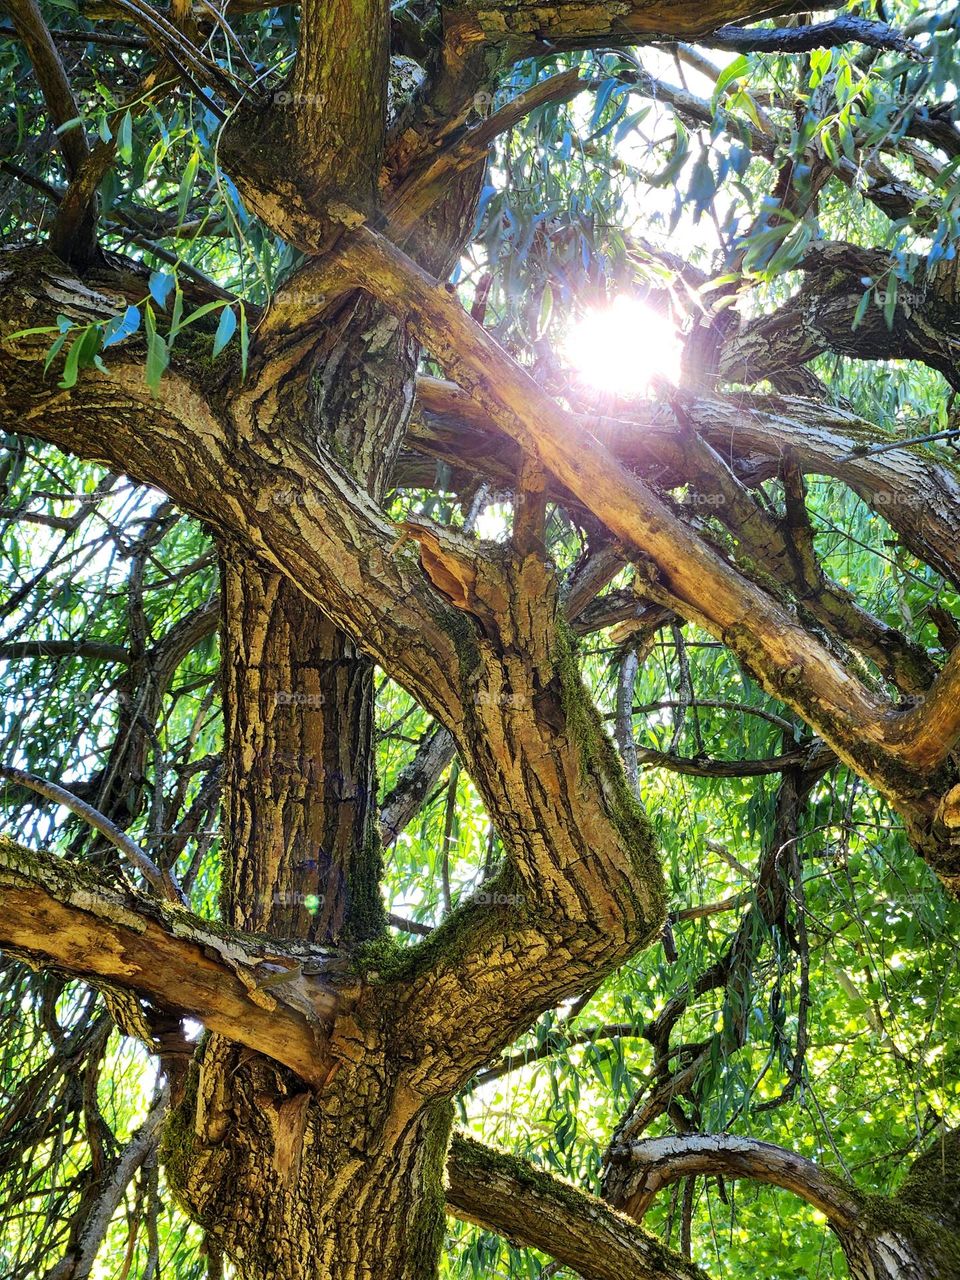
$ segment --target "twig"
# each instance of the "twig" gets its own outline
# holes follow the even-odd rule
[[[13,766],[0,766],[0,777],[25,787],[50,800],[62,805],[98,831],[119,851],[123,853],[162,898],[180,905],[186,905],[185,900],[171,872],[164,873],[140,847],[105,815],[66,789]]]
[[[901,32],[888,24],[852,16],[841,16],[829,21],[802,27],[776,28],[772,29],[750,28],[727,25],[698,40],[700,45],[737,52],[801,52],[822,48],[833,48],[852,41],[874,48],[896,50],[917,61],[924,60],[927,55]]]

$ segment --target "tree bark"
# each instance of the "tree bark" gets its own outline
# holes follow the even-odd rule
[[[666,1249],[659,1240],[608,1205],[514,1156],[485,1147],[462,1135],[453,1135],[448,1162],[447,1202],[457,1217],[506,1234],[514,1241],[540,1249],[588,1280],[706,1280],[701,1270]]]
[[[237,928],[329,944],[363,941],[383,930],[384,917],[379,888],[381,869],[373,762],[373,664],[286,579],[248,557],[229,552],[222,559],[225,806],[228,848],[225,871],[225,918]]]
[[[768,1143],[732,1135],[691,1135],[650,1139],[616,1148],[613,1157],[620,1163],[618,1203],[632,1216],[641,1220],[659,1190],[690,1175],[718,1175],[732,1179],[744,1177],[791,1191],[821,1211],[842,1245],[852,1280],[957,1280],[960,1275],[960,1130],[944,1132],[915,1162],[895,1197],[866,1194],[799,1155]]]
[[[702,622],[909,816],[923,837],[954,774],[943,759],[960,731],[954,707],[958,663],[944,671],[925,709],[909,716],[865,687],[773,598],[738,573],[658,496],[620,467],[518,369],[422,271],[444,279],[465,238],[490,138],[480,127],[459,138],[386,127],[390,7],[385,0],[302,0],[298,54],[282,101],[246,93],[224,123],[219,155],[248,204],[270,231],[318,260],[292,275],[257,328],[247,379],[226,358],[211,368],[200,328],[182,336],[157,401],[144,389],[138,337],[63,395],[45,379],[37,341],[0,351],[10,424],[156,484],[209,527],[221,548],[226,858],[222,896],[228,925],[218,928],[5,852],[0,940],[28,958],[201,1018],[209,1027],[163,1140],[170,1186],[245,1280],[431,1280],[439,1265],[452,1094],[542,1012],[596,984],[660,932],[666,903],[654,838],[581,681],[553,570],[543,555],[544,478],[518,503],[513,542],[493,551],[448,529],[408,521],[398,529],[382,510],[412,407],[421,339],[518,445],[527,482],[545,466],[648,567],[656,603]],[[504,866],[418,946],[399,952],[385,936],[373,762],[373,664],[378,661],[439,720],[499,828]],[[471,94],[501,58],[661,34],[696,35],[732,19],[784,10],[785,0],[672,0],[659,4],[464,0],[443,8],[443,64],[424,114],[464,124]],[[696,1275],[617,1215],[536,1175],[525,1175],[526,1204],[512,1203],[518,1168],[458,1144],[461,1178],[448,1192],[460,1211],[603,1277]],[[64,314],[87,325],[146,295],[136,267],[71,278],[58,263],[29,254],[7,270],[1,308],[17,329]],[[960,839],[930,857],[948,884],[960,884]],[[46,41],[47,98],[64,96]],[[416,262],[362,223],[391,228]],[[890,1238],[903,1254],[915,1234],[897,1226]]]
[[[214,1037],[203,1047],[182,1107],[174,1114],[161,1150],[179,1200],[235,1263],[240,1280],[423,1280],[436,1275],[444,1224],[443,1172],[452,1110],[446,1101],[415,1107],[391,1065],[384,1029],[374,1006],[366,1006],[341,1025],[335,1050],[340,1067],[314,1091],[266,1059],[248,1060],[222,1037]]]

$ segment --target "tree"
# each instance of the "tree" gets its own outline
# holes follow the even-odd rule
[[[960,1163],[952,975],[960,878],[957,392],[960,388],[960,132],[955,125],[956,13],[912,11],[746,27],[787,5],[302,0],[299,8],[112,0],[75,10],[9,0],[2,320],[8,690],[30,702],[6,727],[0,938],[5,954],[4,1274],[81,1280],[105,1251],[119,1267],[241,1277],[417,1280],[507,1264],[528,1274],[694,1278],[693,1230],[738,1177],[790,1189],[818,1210],[859,1278],[960,1276]],[[683,323],[683,377],[645,397],[593,391],[572,379],[558,341],[573,312],[615,290],[644,295],[664,328]],[[483,1086],[548,1070],[556,1107],[541,1156],[583,1187],[451,1128]],[[885,1174],[852,1178],[814,1086],[840,1046],[861,1115],[911,1080],[912,1102],[854,1127]],[[605,1148],[571,1136],[584,1063],[603,1087]],[[509,1240],[443,1246],[447,1212]],[[726,823],[758,853],[755,868],[703,831]],[[667,1246],[638,1224],[663,1186],[683,1189],[659,1210]],[[667,196],[642,228],[627,217],[637,191]],[[877,969],[864,940],[889,940]],[[708,874],[729,893],[702,901]]]

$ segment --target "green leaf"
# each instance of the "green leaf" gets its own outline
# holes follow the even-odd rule
[[[213,354],[214,358],[221,352],[231,339],[237,328],[237,320],[235,312],[231,306],[224,306],[214,339]]]
[[[69,389],[76,385],[79,372],[93,364],[94,357],[99,350],[102,337],[102,327],[97,324],[90,324],[80,331],[71,345],[67,355],[61,380],[58,385],[62,389]]]
[[[51,346],[44,361],[44,374],[48,371],[51,365],[67,341],[69,336],[70,331],[68,330],[61,333]]]
[[[117,149],[120,156],[125,162],[130,163],[132,159],[132,118],[129,109],[124,114],[117,137]]]
[[[717,78],[711,99],[711,109],[715,113],[719,102],[727,86],[733,81],[746,75],[750,66],[747,55],[741,55],[722,70]]]
[[[191,156],[184,171],[179,188],[177,207],[177,213],[178,225],[182,225],[185,221],[187,208],[191,197],[199,166],[200,156],[196,150]]]
[[[893,329],[898,297],[898,279],[892,275],[888,279],[883,305],[883,314],[886,325],[889,330]]]
[[[183,294],[178,281],[175,286],[174,297],[174,301],[168,338],[170,345],[172,345],[174,339],[182,327],[181,321],[183,312]]]
[[[147,339],[147,358],[145,374],[145,380],[152,393],[157,395],[162,376],[169,362],[169,349],[165,340],[157,331],[155,319],[151,306],[147,302],[144,316]]]
[[[541,297],[540,309],[538,323],[538,336],[542,337],[548,330],[553,311],[554,300],[551,286],[548,282],[544,287]]]
[[[757,129],[763,132],[763,127],[755,104],[752,98],[747,92],[741,90],[732,96],[729,104],[731,111],[738,110],[746,114]]]
[[[14,332],[4,337],[3,341],[10,342],[25,336],[41,334],[62,332],[61,326],[38,326],[22,329]]]
[[[851,328],[855,331],[862,324],[870,299],[872,292],[872,288],[867,288],[861,297],[855,312]]]
[[[151,295],[161,309],[165,309],[168,297],[176,282],[176,276],[171,272],[156,270],[151,274],[149,282],[149,290]]]
[[[223,307],[225,303],[221,300],[217,300],[202,305],[190,314],[177,325],[177,333],[210,313]]]
[[[121,341],[134,333],[139,329],[141,318],[139,309],[134,306],[128,306],[122,316],[115,317],[108,322],[104,328],[104,334],[102,348],[105,349]]]
[[[246,312],[244,302],[239,302],[240,318],[240,335],[241,357],[241,377],[245,379],[247,371],[249,348],[249,332]]]

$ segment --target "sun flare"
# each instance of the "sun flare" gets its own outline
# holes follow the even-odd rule
[[[619,295],[609,305],[591,310],[571,328],[564,345],[565,355],[581,383],[586,386],[620,396],[635,397],[648,395],[656,378],[675,384],[679,382],[682,345],[669,319],[638,300],[626,295]]]

